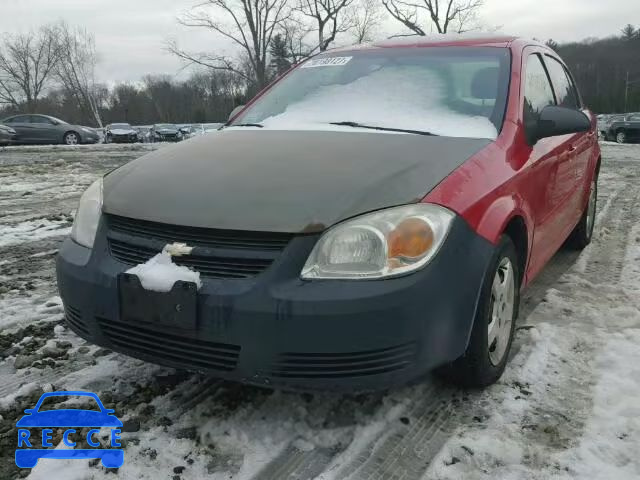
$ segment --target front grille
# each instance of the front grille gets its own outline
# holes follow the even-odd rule
[[[118,260],[129,265],[136,265],[145,262],[161,251],[166,243],[183,242],[194,248],[192,254],[173,258],[176,264],[192,268],[207,277],[240,279],[254,277],[268,268],[292,239],[292,234],[233,231],[179,226],[132,219],[107,214],[108,242],[111,255]]]
[[[68,305],[64,305],[65,317],[67,324],[75,331],[84,336],[88,336],[89,334],[88,330],[85,324],[82,319],[82,316],[80,311]]]
[[[190,255],[173,258],[174,263],[188,267],[199,272],[204,276],[215,278],[249,278],[259,274],[271,265],[273,260],[233,258],[224,258],[208,256]],[[157,254],[159,250],[123,242],[113,239],[109,239],[109,245],[112,256],[122,262],[132,265],[136,265],[145,262]]]
[[[161,362],[165,359],[170,362],[187,368],[226,371],[232,371],[236,366],[240,352],[240,346],[206,341],[199,339],[195,339],[161,331],[156,327],[150,328],[97,317],[96,319],[104,334],[117,349],[131,352],[133,356],[137,353],[156,358]]]
[[[134,219],[112,215],[107,215],[109,230],[137,236],[144,238],[161,240],[170,242],[185,242],[190,245],[214,248],[273,250],[280,251],[286,247],[293,235],[285,233],[257,232],[235,231],[173,225]]]
[[[382,349],[345,353],[282,353],[268,374],[279,378],[333,378],[367,376],[387,373],[403,369],[411,365],[414,361],[416,353],[416,343],[410,343]]]

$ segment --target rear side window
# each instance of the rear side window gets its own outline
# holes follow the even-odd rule
[[[549,74],[553,85],[557,100],[557,104],[560,106],[573,109],[579,109],[579,104],[575,88],[563,65],[554,58],[547,55],[545,58]]]
[[[523,118],[525,127],[527,134],[532,134],[534,131],[543,108],[550,105],[555,105],[555,101],[552,88],[547,74],[541,59],[539,55],[534,54],[529,57],[527,61],[524,94],[524,107]]]
[[[30,123],[30,119],[29,116],[25,115],[21,115],[12,118],[6,121],[5,123]]]

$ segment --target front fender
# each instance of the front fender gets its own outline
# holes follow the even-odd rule
[[[514,195],[509,196],[503,196],[496,199],[487,207],[477,223],[475,228],[477,233],[495,245],[496,245],[509,224],[514,218],[519,217],[523,220],[526,228],[527,238],[527,265],[530,256],[532,241],[533,243],[534,225],[533,216],[530,208],[522,199]]]

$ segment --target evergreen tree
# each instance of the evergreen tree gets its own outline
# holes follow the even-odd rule
[[[280,34],[276,34],[273,38],[270,47],[270,51],[271,59],[270,66],[273,76],[277,76],[287,71],[291,66],[290,57],[285,38]]]

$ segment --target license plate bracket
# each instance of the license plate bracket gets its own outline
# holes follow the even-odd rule
[[[194,282],[176,281],[170,292],[157,292],[144,289],[138,277],[131,274],[123,273],[118,276],[118,286],[121,321],[132,324],[143,323],[192,330],[196,329],[197,315],[197,286]]]

